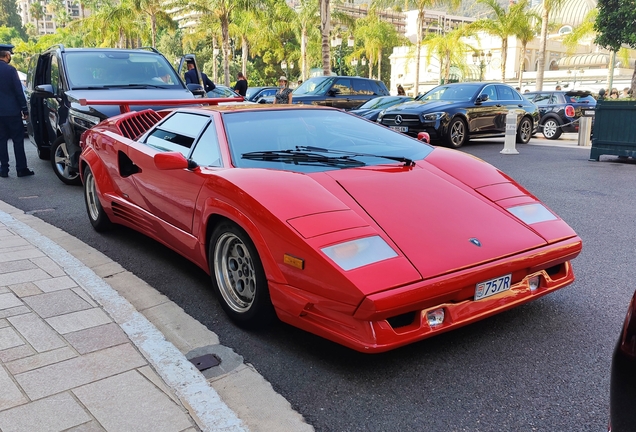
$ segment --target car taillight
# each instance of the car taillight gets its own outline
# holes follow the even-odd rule
[[[573,106],[569,105],[568,104],[565,108],[565,115],[568,117],[574,117],[575,115],[575,110]]]
[[[631,358],[636,358],[636,292],[630,303],[626,317],[620,342],[620,350]]]

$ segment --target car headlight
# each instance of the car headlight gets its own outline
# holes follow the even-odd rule
[[[379,236],[373,236],[345,242],[320,249],[324,253],[340,267],[346,271],[354,269],[391,258],[396,257],[397,253]]]
[[[534,204],[529,204],[512,207],[507,209],[509,212],[528,225],[557,219],[557,217],[544,206],[538,202]]]
[[[435,121],[443,117],[446,114],[443,112],[436,112],[434,113],[423,114],[421,118],[425,121]]]
[[[82,112],[76,111],[69,111],[69,118],[72,123],[80,127],[85,129],[89,129],[94,126],[101,122],[101,118],[87,114]]]

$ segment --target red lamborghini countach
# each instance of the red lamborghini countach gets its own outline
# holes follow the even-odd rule
[[[310,106],[226,105],[125,113],[102,122],[82,136],[81,166],[87,211],[92,226],[100,232],[117,223],[135,229],[183,255],[211,275],[212,285],[225,312],[236,323],[245,327],[261,326],[277,316],[280,320],[361,352],[373,353],[390,350],[470,323],[533,300],[574,282],[571,260],[581,252],[582,241],[564,221],[510,177],[477,158],[449,149],[437,148],[340,110]]]

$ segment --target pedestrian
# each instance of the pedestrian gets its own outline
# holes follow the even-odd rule
[[[10,65],[14,46],[10,44],[0,44],[0,98],[2,102],[0,106],[0,177],[8,178],[9,168],[8,140],[12,139],[17,177],[31,176],[35,173],[28,168],[24,146],[24,131],[23,120],[27,119],[29,114],[23,88],[16,69]]]
[[[562,90],[560,85],[557,85],[555,88],[556,91],[558,91]]]
[[[619,98],[631,98],[631,90],[629,87],[625,87],[622,92],[622,93]]]
[[[601,88],[598,93],[598,97],[597,100],[604,100],[606,92],[604,88]]]
[[[292,104],[292,90],[289,88],[288,83],[286,76],[281,76],[279,79],[279,88],[276,93],[274,99],[274,104]]]
[[[248,88],[248,82],[242,72],[238,72],[237,77],[237,81],[234,87],[234,90],[239,94],[244,97],[246,96],[246,92]]]
[[[612,88],[611,92],[610,93],[610,99],[618,99],[619,97],[619,93],[617,88]]]
[[[397,92],[398,96],[405,96],[406,94],[404,89],[399,83],[397,86]]]
[[[186,61],[188,71],[185,74],[185,78],[186,84],[200,84],[195,66],[194,60],[188,58]],[[211,91],[215,89],[216,87],[214,83],[208,77],[205,73],[201,72],[201,77],[203,81],[203,85],[206,93]]]

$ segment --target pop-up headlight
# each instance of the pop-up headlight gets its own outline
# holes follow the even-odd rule
[[[558,219],[555,215],[549,211],[546,207],[539,203],[534,204],[520,205],[519,206],[511,207],[507,209],[509,212],[528,225]]]
[[[370,264],[391,258],[396,257],[397,253],[379,236],[373,236],[354,240],[327,247],[321,249],[326,255],[345,271],[355,269]]]

